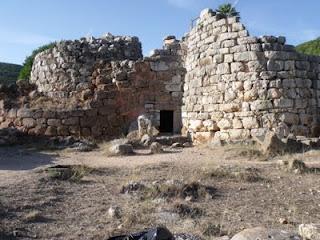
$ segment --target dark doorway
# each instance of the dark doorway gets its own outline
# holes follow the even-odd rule
[[[174,117],[174,111],[169,111],[163,110],[165,111],[160,111],[160,132],[163,133],[173,133]]]

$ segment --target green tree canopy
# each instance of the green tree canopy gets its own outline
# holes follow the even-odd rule
[[[320,38],[317,39],[303,43],[295,47],[298,52],[310,55],[316,55],[320,56]]]
[[[228,3],[229,4],[223,4],[218,7],[215,11],[219,14],[225,17],[231,17],[233,16],[240,17],[240,13],[236,11],[236,9],[232,4]]]
[[[23,79],[27,80],[30,79],[32,68],[33,63],[36,56],[38,54],[46,50],[51,49],[56,46],[56,45],[55,41],[54,43],[50,43],[46,45],[40,47],[34,50],[31,55],[26,58],[23,64],[23,66],[19,74],[18,80]]]
[[[0,84],[8,84],[16,82],[16,81],[18,78],[19,73],[22,68],[22,66],[20,65],[5,63],[0,63]]]

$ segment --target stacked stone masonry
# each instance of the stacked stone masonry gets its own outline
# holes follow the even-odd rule
[[[103,139],[121,136],[126,133],[131,125],[136,122],[137,117],[142,114],[147,114],[152,119],[155,126],[160,127],[160,110],[170,110],[174,112],[174,131],[179,133],[182,127],[181,112],[183,83],[185,72],[181,59],[184,54],[179,41],[172,36],[165,40],[164,48],[154,51],[152,56],[142,59],[141,45],[137,38],[125,37],[113,37],[108,34],[108,39],[83,39],[79,41],[69,41],[60,43],[55,47],[36,56],[30,81],[36,85],[39,92],[48,99],[55,100],[49,105],[44,103],[42,106],[30,107],[30,103],[37,101],[41,98],[31,99],[29,104],[12,108],[2,100],[1,115],[1,128],[15,127],[24,132],[34,135],[57,136],[74,136],[82,138],[88,138]],[[99,53],[101,48],[107,48],[103,56]],[[119,46],[110,48],[110,46]]]
[[[223,140],[237,140],[263,135],[270,130],[277,132],[282,138],[291,134],[305,136],[317,135],[319,120],[318,116],[319,108],[320,58],[297,53],[293,46],[287,45],[284,37],[263,36],[259,38],[250,36],[244,25],[236,17],[222,18],[210,10],[204,10],[195,26],[186,38],[188,49],[186,61],[186,73],[182,111],[184,131],[190,132],[194,139],[209,139],[213,137]]]
[[[287,45],[284,37],[263,36],[259,38],[250,36],[244,25],[235,17],[225,18],[208,9],[203,11],[195,26],[181,41],[172,36],[165,37],[163,49],[154,50],[150,57],[142,57],[141,45],[137,37],[117,37],[109,34],[99,39],[92,38],[58,43],[55,47],[37,55],[34,64],[30,82],[36,85],[38,94],[18,104],[9,104],[7,99],[0,99],[0,126],[4,128],[12,126],[30,134],[53,136],[70,136],[100,138],[111,138],[127,133],[139,115],[148,114],[156,127],[160,127],[160,111],[169,110],[174,112],[174,132],[188,134],[195,141],[205,141],[215,138],[222,140],[239,140],[262,135],[268,130],[276,131],[282,138],[291,134],[298,136],[319,136],[320,57],[304,55],[296,52],[293,46]],[[44,97],[47,103],[41,105],[37,104]]]

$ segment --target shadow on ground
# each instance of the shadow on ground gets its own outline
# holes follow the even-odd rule
[[[56,154],[51,154],[40,152],[34,150],[30,150],[21,146],[16,146],[12,147],[0,147],[0,171],[2,170],[19,171],[32,170],[39,167],[48,165],[53,163],[56,157]]]

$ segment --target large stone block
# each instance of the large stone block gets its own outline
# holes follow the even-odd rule
[[[155,71],[165,71],[169,70],[169,66],[166,62],[162,61],[158,61],[160,62],[151,62],[151,64],[150,65],[152,70]]]
[[[45,132],[45,136],[57,136],[57,128],[53,126],[49,126],[46,130]]]
[[[250,130],[244,129],[232,129],[227,132],[229,132],[230,140],[241,140],[250,138]]]
[[[234,60],[238,62],[246,62],[260,60],[264,60],[264,56],[263,52],[259,52],[249,51],[248,52],[236,53],[234,55]]]
[[[18,109],[17,113],[17,117],[22,118],[31,118],[33,117],[33,113],[30,109],[24,108],[20,108],[22,109]]]
[[[227,63],[221,63],[223,64],[218,64],[217,68],[217,72],[215,73],[220,74],[230,74],[230,65]]]
[[[264,71],[266,70],[266,66],[264,61],[250,61],[248,64],[248,68],[250,72],[259,72]]]
[[[275,99],[274,102],[274,107],[277,108],[292,108],[294,103],[295,102],[291,99]]]
[[[298,114],[290,113],[284,113],[280,115],[279,119],[282,121],[287,124],[294,125],[298,125],[299,123],[299,116]]]
[[[207,120],[203,121],[203,126],[205,127],[206,131],[218,131],[219,129],[219,128],[216,122],[212,120]]]
[[[49,126],[53,126],[57,127],[62,125],[61,122],[61,120],[59,119],[48,119],[47,122],[48,127]]]
[[[201,130],[201,129],[203,126],[203,121],[201,120],[190,120],[189,125],[189,129],[190,129],[196,132]]]
[[[251,103],[251,110],[254,111],[258,111],[269,110],[273,108],[273,105],[271,100],[257,100]]]
[[[22,121],[23,126],[27,128],[32,128],[36,126],[36,120],[32,118],[24,118]]]
[[[245,71],[245,65],[241,62],[233,62],[235,63],[231,63],[231,72],[234,73],[241,72]]]
[[[229,119],[224,118],[220,120],[217,124],[217,126],[220,128],[218,129],[227,130],[232,128],[232,121]]]
[[[77,117],[73,117],[65,119],[62,120],[62,124],[68,126],[79,125],[79,118]]]
[[[269,60],[267,63],[267,70],[270,71],[280,71],[284,70],[284,61],[274,60]]]
[[[231,113],[240,111],[241,107],[239,103],[229,103],[227,104],[221,104],[220,106],[220,110],[226,113]]]
[[[243,127],[246,129],[255,129],[259,128],[259,123],[257,119],[255,118],[257,117],[245,117],[242,119]]]

